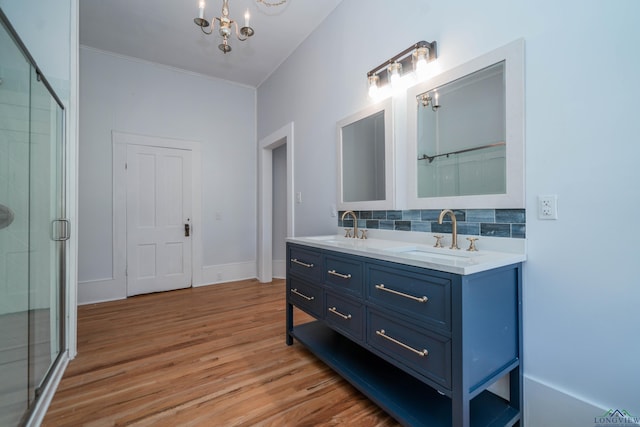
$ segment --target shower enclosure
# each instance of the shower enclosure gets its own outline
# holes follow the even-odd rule
[[[26,424],[40,403],[39,398],[66,350],[64,330],[65,253],[68,236],[68,224],[65,219],[65,179],[64,108],[0,9],[1,28],[0,33],[0,426],[14,426]]]

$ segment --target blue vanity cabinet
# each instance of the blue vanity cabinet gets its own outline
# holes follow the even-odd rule
[[[521,420],[522,381],[521,368],[521,263],[514,264],[467,275],[461,275],[320,248],[287,242],[287,345],[296,339],[405,426],[443,426],[468,427],[520,425]],[[507,374],[509,378],[509,399],[505,400],[486,389]],[[293,326],[293,306],[312,314],[318,320]],[[292,259],[301,260],[303,252],[307,260],[314,259],[313,266],[320,265],[320,273],[309,274],[311,266],[303,269]],[[312,301],[296,296],[292,289],[320,292]]]

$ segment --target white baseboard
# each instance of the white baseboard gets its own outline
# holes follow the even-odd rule
[[[83,305],[118,300],[127,298],[126,280],[120,280],[112,278],[78,282],[78,305]],[[254,260],[250,262],[235,263],[207,266],[202,268],[201,283],[193,283],[193,287],[197,287],[212,284],[256,278],[256,264]]]
[[[286,260],[273,260],[272,274],[273,278],[281,279],[285,279],[286,277]]]
[[[638,424],[640,420],[640,414],[633,414],[635,419],[626,419],[613,416],[607,416],[607,411],[617,409],[621,411],[626,408],[604,408],[589,402],[525,375],[524,380],[524,426],[531,427],[560,426],[565,427],[592,427],[609,424],[630,427]]]
[[[220,283],[243,280],[249,279],[257,277],[256,261],[251,261],[249,262],[234,263],[206,266],[202,267],[202,283],[194,283],[193,286],[196,287]]]
[[[78,293],[77,301],[78,305],[83,305],[124,299],[127,297],[126,280],[108,279],[103,279],[101,280],[94,280],[82,282],[78,282],[77,295]]]

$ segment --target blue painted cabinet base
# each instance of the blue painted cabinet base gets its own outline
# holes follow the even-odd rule
[[[319,358],[402,424],[408,426],[453,426],[457,427],[510,426],[521,425],[522,386],[521,359],[521,264],[515,265],[468,276],[461,276],[313,248],[313,254],[303,253],[310,248],[288,243],[287,247],[288,267],[296,259],[295,268],[301,267],[299,262],[314,266],[301,270],[287,269],[286,343],[290,346],[295,338]],[[450,340],[450,354],[445,369],[451,380],[418,371],[400,358],[371,345],[368,338],[360,339],[335,326],[325,302],[326,295],[340,295],[340,288],[335,286],[335,274],[328,282],[324,280],[327,270],[323,263],[323,256],[338,257],[361,262],[364,267],[363,286],[361,296],[348,289],[358,289],[353,282],[348,284],[343,298],[364,304],[368,312],[382,314],[390,318],[396,315],[398,322],[415,327],[425,324],[425,333],[440,336],[443,341]],[[375,303],[368,290],[369,271],[381,268],[391,271],[397,269],[400,277],[424,277],[435,282],[450,280],[451,300],[443,299],[451,306],[450,319],[445,318],[448,327],[418,321],[412,325],[410,316],[399,314]],[[485,389],[505,375],[510,375],[510,397],[509,402]],[[310,314],[318,320],[294,326],[294,306]],[[364,322],[365,336],[371,337],[371,315]],[[313,262],[301,261],[301,249],[303,255],[314,256]],[[301,280],[305,286],[304,292],[299,290]]]

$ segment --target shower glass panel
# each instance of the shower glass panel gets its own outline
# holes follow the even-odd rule
[[[63,217],[63,210],[61,194],[62,184],[62,111],[33,68],[31,75],[30,124],[30,150],[29,203],[30,207],[29,228],[29,279],[30,339],[29,400],[34,399],[46,376],[61,349],[60,344],[60,314],[61,302],[59,265],[61,261],[59,252],[61,241],[56,240],[60,233],[58,219]]]
[[[52,371],[56,367],[65,346],[63,331],[65,272],[66,222],[62,220],[65,214],[64,183],[64,113],[60,102],[44,79],[0,10],[2,26],[0,30],[0,139],[0,426],[15,426],[24,424],[39,404],[38,398]]]

